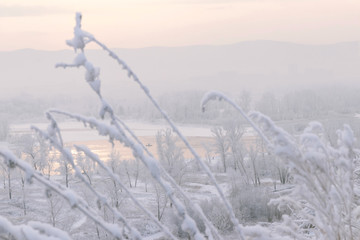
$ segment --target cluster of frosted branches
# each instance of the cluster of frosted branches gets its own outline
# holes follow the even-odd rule
[[[136,158],[140,159],[150,172],[152,177],[158,182],[165,192],[167,196],[172,202],[176,210],[178,215],[183,221],[182,228],[192,236],[197,239],[204,239],[197,227],[194,220],[189,215],[184,205],[176,197],[170,184],[165,181],[161,175],[159,164],[154,158],[145,154],[142,145],[140,145],[135,141],[129,137],[120,125],[116,118],[110,105],[108,105],[102,97],[100,92],[100,88],[94,88],[92,83],[98,81],[96,71],[92,66],[91,63],[86,60],[85,55],[81,53],[81,58],[85,59],[80,65],[77,61],[76,65],[85,67],[87,71],[86,75],[91,80],[87,80],[102,101],[102,107],[99,115],[104,118],[106,113],[110,114],[111,121],[111,125],[99,121],[94,118],[88,118],[58,111],[52,111],[54,112],[66,115],[72,117],[85,123],[98,130],[100,135],[109,136],[111,142],[116,140],[133,150],[133,154]],[[75,65],[62,65],[65,67],[73,66]],[[169,231],[166,232],[173,238]]]
[[[246,115],[241,108],[220,92],[211,92],[205,95],[201,104],[203,112],[208,101],[217,99],[226,101],[239,111],[265,142],[269,150],[282,159],[291,169],[294,187],[289,194],[276,199],[273,203],[292,210],[292,214],[284,218],[284,223],[274,231],[260,226],[244,227],[237,220],[230,204],[209,169],[166,113],[161,108],[148,89],[124,61],[91,34],[81,30],[81,14],[77,13],[73,39],[65,42],[76,51],[80,50],[72,64],[60,63],[56,67],[83,67],[85,71],[85,79],[91,88],[97,95],[102,104],[99,115],[102,119],[106,117],[110,119],[110,123],[93,118],[51,109],[46,115],[50,123],[47,130],[43,131],[36,127],[31,128],[60,152],[75,171],[75,176],[79,178],[96,198],[98,207],[107,208],[121,225],[107,222],[79,196],[70,189],[49,180],[33,169],[25,162],[6,150],[0,150],[0,154],[10,168],[17,167],[26,173],[26,179],[30,181],[34,179],[42,184],[49,190],[57,193],[69,202],[70,206],[78,209],[88,218],[92,220],[116,239],[143,239],[140,234],[121,213],[118,209],[111,206],[105,197],[96,191],[82,174],[75,162],[71,151],[64,146],[59,127],[52,114],[61,114],[81,122],[86,126],[96,129],[100,135],[107,136],[110,142],[118,141],[125,146],[131,148],[134,156],[142,162],[173,204],[175,212],[181,221],[181,228],[194,239],[223,239],[205,216],[200,207],[192,201],[121,119],[115,115],[112,107],[101,94],[100,70],[89,61],[85,54],[85,46],[92,41],[97,44],[122,66],[130,78],[135,81],[184,143],[214,185],[229,214],[231,220],[235,227],[239,239],[254,239],[260,240],[269,239],[304,239],[309,237],[319,239],[354,239],[359,233],[360,208],[357,204],[358,195],[354,179],[354,170],[357,163],[357,150],[353,149],[354,139],[350,126],[345,125],[343,130],[339,130],[339,148],[329,147],[322,137],[322,126],[318,123],[312,123],[305,130],[298,141],[273,123],[268,117],[256,112]],[[0,217],[0,233],[8,234],[17,239],[70,239],[68,235],[55,229],[44,230],[44,225],[33,223],[26,225],[15,226]],[[85,146],[75,146],[76,150],[83,153],[102,168],[112,180],[119,184],[136,206],[155,222],[161,231],[170,239],[177,239],[160,221],[135,198],[118,176]],[[197,225],[189,213],[189,206],[205,223],[205,232],[201,233]],[[41,234],[41,237],[27,237],[27,234]],[[182,196],[183,203],[178,196]]]
[[[67,41],[67,44],[75,49],[79,49],[83,50],[87,42],[94,42],[100,46],[104,50],[109,53],[109,56],[116,60],[123,68],[128,73],[128,77],[133,79],[140,87],[144,92],[145,94],[157,109],[168,123],[172,129],[179,137],[184,143],[200,166],[205,172],[208,176],[215,187],[220,197],[224,203],[233,223],[238,234],[240,239],[244,239],[241,229],[241,226],[236,218],[231,206],[229,202],[226,198],[223,192],[217,183],[215,178],[206,164],[205,164],[197,153],[167,114],[163,110],[152,96],[149,90],[140,80],[137,76],[126,63],[122,60],[112,51],[104,44],[99,41],[92,35],[86,32],[81,30],[81,14],[77,13],[76,19],[76,25],[74,31],[75,37],[71,40]],[[58,64],[57,67],[78,67],[85,63],[84,67],[88,68],[86,62],[83,62],[83,55],[79,55],[79,57],[75,59],[74,64]],[[86,79],[89,83],[98,86],[101,85],[94,82],[97,80],[89,81],[87,77]],[[106,109],[102,108],[100,113],[103,117]],[[113,114],[112,110],[111,112],[112,116]],[[98,71],[96,71],[98,75]],[[88,73],[86,76],[88,77]]]
[[[107,113],[111,119],[111,124],[105,123],[92,118],[88,118],[77,115],[56,111],[51,111],[52,113],[63,114],[83,122],[98,130],[100,135],[104,135],[108,136],[111,142],[117,140],[126,146],[131,148],[135,157],[141,160],[150,172],[152,177],[156,180],[163,189],[168,197],[172,202],[177,214],[182,220],[181,228],[188,233],[195,239],[202,239],[206,238],[213,239],[213,233],[218,239],[222,239],[206,218],[203,219],[206,226],[205,235],[201,234],[194,221],[190,216],[186,208],[176,196],[173,187],[163,178],[162,174],[173,183],[175,182],[161,167],[153,157],[130,131],[131,137],[128,136],[124,129],[129,130],[119,118],[114,115],[112,108],[101,95],[99,73],[99,69],[94,67],[87,59],[84,52],[84,49],[87,43],[93,41],[99,44],[105,49],[105,45],[99,43],[91,34],[87,33],[81,29],[81,13],[76,15],[76,25],[74,29],[74,39],[67,41],[67,44],[82,51],[77,56],[73,64],[57,64],[57,67],[84,67],[86,71],[85,79],[99,97],[102,105],[99,115],[103,119]],[[105,198],[95,191],[82,175],[80,171],[76,165],[69,149],[64,148],[59,130],[55,121],[50,112],[46,114],[50,121],[50,125],[46,132],[42,131],[36,127],[32,127],[39,135],[50,142],[65,158],[75,171],[75,175],[80,178],[96,197],[101,204],[107,207],[113,212],[114,216],[123,223],[129,235],[132,239],[139,239],[140,237],[137,231],[130,226],[126,220],[117,210],[110,207]],[[125,236],[124,231],[120,234],[114,234],[111,230],[106,228],[106,224],[101,224],[95,222],[117,238]],[[95,161],[99,162],[97,158],[87,150],[78,146],[77,149],[83,152]],[[125,186],[120,182],[120,178],[108,169],[105,168],[109,175],[122,186]],[[158,222],[158,226],[171,238],[175,238],[165,226]],[[146,213],[154,219],[150,212],[144,209],[138,201],[132,195],[131,199]],[[120,62],[129,73],[129,77],[135,76],[125,63]],[[204,215],[199,207],[195,206],[193,207],[203,218]],[[183,191],[180,193],[190,202],[190,200]],[[142,88],[147,93],[149,92],[142,84]],[[61,191],[57,191],[61,195],[66,195]],[[79,208],[80,204],[71,205]],[[176,130],[174,123],[170,122],[173,126]],[[116,55],[111,54],[112,58]],[[175,188],[180,189],[176,185]],[[76,201],[82,203],[84,201]],[[135,77],[140,84],[140,81]],[[234,222],[237,223],[235,218]]]
[[[348,125],[344,125],[343,129],[338,130],[339,138],[337,148],[333,148],[329,145],[324,143],[322,125],[318,123],[310,123],[309,126],[300,137],[299,147],[301,152],[301,156],[290,160],[288,164],[292,169],[292,173],[295,183],[295,187],[288,196],[273,200],[273,203],[279,205],[279,207],[290,207],[294,213],[291,217],[297,224],[295,230],[303,235],[309,231],[317,239],[356,239],[359,233],[360,224],[359,219],[359,192],[354,191],[359,187],[355,184],[354,175],[355,166],[359,163],[357,152],[354,148],[354,137],[351,129]]]
[[[46,187],[47,191],[51,191],[55,192],[59,195],[66,199],[71,207],[76,208],[82,212],[86,216],[94,221],[98,225],[108,232],[117,239],[123,239],[124,231],[120,229],[117,225],[106,222],[100,217],[94,209],[91,209],[87,203],[73,191],[71,189],[67,188],[62,185],[48,179],[40,173],[32,168],[29,164],[15,156],[13,153],[5,149],[0,149],[0,155],[4,160],[8,167],[12,168],[17,167],[26,173],[26,178],[27,182],[32,182],[32,179],[34,179]],[[51,237],[47,238],[43,236],[43,239],[52,239]],[[27,239],[38,239],[36,238],[24,238]],[[17,236],[11,235],[15,238]]]
[[[97,40],[90,34],[81,30],[81,14],[76,14],[76,25],[74,31],[74,38],[66,43],[75,49],[79,49],[83,52],[77,56],[72,64],[66,64],[62,63],[55,65],[58,67],[78,67],[83,66],[86,70],[86,80],[102,101],[102,107],[99,115],[104,119],[105,113],[109,113],[113,130],[109,131],[104,129],[104,124],[94,124],[94,118],[90,126],[98,126],[99,133],[103,135],[109,135],[111,142],[114,138],[125,145],[133,149],[134,156],[140,159],[147,167],[155,180],[162,186],[170,200],[172,201],[178,214],[183,221],[182,228],[192,236],[201,239],[201,235],[195,223],[187,213],[186,209],[177,199],[171,186],[163,178],[161,172],[164,172],[151,155],[142,153],[144,150],[143,145],[138,143],[136,138],[134,141],[126,135],[121,126],[111,107],[103,98],[100,91],[99,69],[94,67],[86,58],[84,52],[85,45],[90,42],[95,42],[100,46],[128,72],[128,76],[138,83],[141,88],[155,106],[169,123],[172,128],[184,142],[200,165],[208,175],[215,186],[229,213],[232,221],[241,239],[243,239],[243,235],[238,221],[235,217],[234,213],[230,204],[219,186],[216,182],[215,178],[211,172],[175,125],[162,109],[151,95],[147,87],[143,85],[133,71],[113,52],[102,43]],[[196,211],[200,213],[200,216],[204,218],[205,224],[207,226],[206,233],[212,239],[212,234],[209,228],[218,235],[215,230],[204,216],[197,206]],[[169,175],[165,173],[166,177],[171,183],[175,182]],[[86,123],[91,123],[83,118],[80,120]],[[75,117],[70,114],[66,115]],[[79,119],[79,115],[75,118]]]
[[[269,150],[282,159],[291,170],[294,186],[289,193],[271,201],[271,204],[276,204],[280,208],[291,210],[291,216],[284,216],[284,222],[277,228],[277,232],[294,239],[308,239],[308,238],[337,240],[344,239],[356,239],[360,232],[359,186],[354,179],[359,168],[358,150],[354,148],[355,137],[349,125],[344,125],[343,129],[337,131],[338,137],[338,147],[334,148],[329,145],[324,137],[322,124],[312,121],[297,140],[275,124],[270,118],[258,112],[253,112],[247,117],[238,105],[221,93],[217,92],[210,92],[204,96],[201,105],[204,111],[207,102],[211,100],[223,100],[231,104],[246,118],[268,145]]]
[[[14,238],[18,240],[39,239],[65,240],[69,240],[71,239],[67,233],[48,224],[32,221],[28,222],[27,225],[14,225],[5,218],[0,216],[0,239],[12,239]]]
[[[184,191],[177,185],[175,181],[161,166],[130,129],[115,115],[111,107],[101,95],[101,82],[99,76],[100,71],[87,59],[84,50],[87,43],[94,42],[98,44],[128,72],[128,76],[137,83],[168,122],[172,128],[184,142],[200,165],[208,175],[215,186],[228,211],[240,239],[245,239],[241,227],[233,212],[232,208],[211,172],[172,121],[160,107],[149,91],[127,65],[109,49],[90,34],[81,29],[81,14],[77,13],[73,39],[66,42],[76,50],[82,51],[76,57],[72,64],[57,63],[56,67],[84,67],[86,71],[85,78],[91,88],[98,96],[102,105],[99,114],[103,120],[106,114],[110,119],[110,124],[96,119],[55,110],[45,113],[50,123],[47,131],[43,131],[36,127],[31,127],[37,134],[46,140],[63,155],[65,160],[74,168],[75,174],[95,196],[99,207],[107,207],[124,227],[108,223],[80,197],[70,189],[51,181],[32,169],[24,162],[5,150],[1,150],[0,153],[10,167],[18,167],[25,172],[30,181],[33,177],[48,189],[57,193],[69,202],[70,206],[78,209],[85,215],[110,234],[117,239],[129,238],[134,239],[141,239],[141,235],[117,209],[110,206],[105,197],[98,193],[84,177],[75,163],[70,150],[64,147],[60,131],[52,114],[62,114],[82,122],[92,128],[96,128],[100,135],[108,136],[110,142],[118,141],[127,147],[131,148],[135,157],[141,160],[157,183],[162,187],[167,196],[172,202],[177,215],[181,220],[181,229],[189,233],[193,239],[222,239],[215,228],[209,221],[198,205],[193,203]],[[141,205],[121,181],[119,177],[102,163],[98,157],[85,147],[76,146],[77,151],[83,152],[91,159],[96,162],[107,172],[109,176],[121,186],[139,208],[154,221],[169,238],[175,239],[171,232],[146,209]],[[186,206],[190,207],[203,221],[205,225],[205,232],[201,234],[195,222],[190,216]],[[185,206],[175,195],[176,190],[186,202]],[[264,239],[262,234],[248,234],[253,235],[254,239]]]
[[[70,164],[75,171],[75,176],[79,178],[85,185],[97,198],[98,205],[102,204],[106,207],[113,213],[117,220],[121,221],[129,232],[133,239],[141,239],[140,235],[136,229],[132,228],[121,213],[116,209],[109,204],[105,197],[98,193],[90,184],[85,178],[81,172],[81,171],[75,164],[75,162],[70,150],[65,148],[64,147],[61,140],[61,134],[56,122],[50,113],[47,113],[48,118],[51,122],[48,128],[47,132],[45,132],[36,127],[33,126],[32,129],[37,132],[40,136],[46,140],[50,141],[51,145],[57,149],[64,157],[66,161]],[[50,134],[54,132],[58,133],[57,137]]]
[[[86,80],[99,97],[102,104],[101,110],[99,114],[101,118],[104,118],[106,113],[110,115],[111,124],[105,123],[92,118],[87,118],[79,116],[74,117],[84,122],[97,129],[100,135],[107,135],[112,143],[115,139],[116,140],[131,148],[135,157],[141,160],[150,172],[152,177],[156,180],[163,189],[167,196],[172,202],[177,214],[182,220],[181,228],[186,231],[195,239],[204,239],[207,237],[213,239],[211,230],[206,230],[206,237],[201,234],[195,222],[190,216],[186,208],[176,196],[173,187],[161,176],[161,168],[153,156],[144,153],[144,145],[138,143],[126,134],[123,127],[129,130],[113,113],[112,107],[102,98],[100,88],[99,69],[94,67],[86,58],[84,52],[84,48],[91,35],[81,30],[81,15],[76,13],[76,25],[74,29],[74,38],[66,43],[82,51],[76,58],[73,65],[68,65],[58,64],[64,67],[74,66],[78,67],[83,66],[86,70]],[[105,197],[101,196],[89,183],[82,175],[80,170],[75,164],[73,157],[70,150],[64,147],[59,128],[55,120],[49,111],[46,115],[50,122],[47,131],[42,131],[36,127],[32,127],[41,137],[49,141],[53,147],[57,149],[64,157],[67,162],[71,164],[75,172],[76,177],[80,178],[95,196],[99,207],[103,206],[109,208],[118,221],[122,222],[124,227],[114,224],[109,224],[97,214],[95,210],[90,208],[83,199],[78,196],[69,189],[62,186],[45,178],[40,174],[32,169],[22,161],[6,151],[1,150],[0,153],[3,157],[8,165],[12,167],[18,167],[24,171],[30,180],[34,178],[51,190],[68,200],[71,206],[77,208],[116,239],[121,239],[125,238],[138,239],[142,238],[136,229],[134,229],[118,210],[111,207],[108,203]],[[162,224],[131,195],[130,191],[126,190],[135,204],[149,216],[170,239],[175,239],[171,232]],[[119,177],[109,170],[105,168],[112,179],[124,186]],[[99,162],[97,158],[87,150],[78,146],[77,149],[84,152],[95,161]],[[71,116],[71,114],[66,115]]]

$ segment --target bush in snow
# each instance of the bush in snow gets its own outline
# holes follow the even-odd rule
[[[353,132],[348,125],[337,131],[338,139],[338,145],[335,149],[326,141],[323,135],[323,126],[317,122],[311,122],[302,135],[297,139],[275,125],[271,119],[258,112],[254,112],[247,116],[238,105],[221,93],[217,92],[211,92],[204,96],[202,104],[203,111],[208,100],[224,100],[237,109],[259,134],[266,144],[269,150],[284,161],[285,166],[288,167],[293,180],[293,187],[285,194],[270,202],[282,209],[289,209],[291,212],[289,216],[284,216],[284,221],[277,229],[278,233],[289,238],[300,239],[312,238],[321,239],[355,239],[359,234],[360,215],[359,198],[359,154],[359,150],[354,148],[355,138]]]
[[[268,222],[279,221],[283,213],[287,211],[286,207],[283,211],[278,210],[274,205],[268,205],[270,199],[274,197],[275,195],[272,190],[267,187],[259,186],[255,187],[247,185],[243,185],[231,189],[231,193],[230,198],[235,211],[236,216],[244,222],[252,224],[259,222]]]
[[[233,227],[234,227],[229,216],[226,212],[226,210],[222,203],[216,198],[214,198],[210,200],[205,200],[200,203],[200,205],[203,210],[205,214],[211,222],[220,232],[224,233],[228,233],[232,231],[233,231]],[[236,209],[235,205],[233,209]]]
[[[344,125],[342,129],[337,131],[338,137],[338,146],[334,148],[324,140],[323,129],[322,125],[317,122],[311,122],[300,137],[295,149],[293,140],[287,137],[280,143],[287,145],[288,149],[293,149],[292,152],[285,150],[280,144],[274,149],[287,160],[287,164],[291,169],[291,173],[294,183],[294,188],[289,193],[271,201],[272,204],[276,204],[281,208],[285,207],[290,208],[292,212],[289,217],[284,218],[290,224],[285,227],[281,227],[280,230],[289,233],[312,236],[318,239],[355,239],[359,234],[359,220],[360,218],[358,174],[359,164],[359,150],[354,148],[355,139],[352,130],[348,125]],[[271,121],[266,120],[270,127],[268,129],[273,136],[278,131]],[[257,114],[256,119],[266,119]]]

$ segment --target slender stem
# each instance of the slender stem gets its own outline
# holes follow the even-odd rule
[[[184,143],[187,148],[188,148],[199,164],[206,173],[211,181],[214,185],[220,197],[224,203],[234,225],[241,240],[245,239],[242,232],[239,222],[236,218],[232,207],[229,202],[226,198],[225,195],[219,186],[214,176],[210,170],[187,140],[185,137],[179,130],[174,123],[167,114],[163,110],[152,96],[148,88],[143,84],[132,70],[127,66],[125,62],[121,60],[118,56],[105,45],[93,37],[91,40],[108,52],[110,56],[116,60],[128,73],[129,78],[133,78],[133,79],[140,87],[156,108],[161,114],[168,123],[172,129],[179,137]]]

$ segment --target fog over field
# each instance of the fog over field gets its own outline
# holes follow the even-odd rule
[[[174,47],[156,47],[136,49],[114,49],[136,72],[138,77],[147,85],[153,95],[157,97],[164,108],[169,112],[175,109],[167,109],[174,104],[186,106],[201,115],[197,106],[204,92],[216,89],[225,93],[237,100],[244,91],[249,93],[249,106],[253,109],[263,110],[258,106],[263,96],[270,93],[279,101],[287,95],[298,95],[306,92],[316,96],[321,102],[336,101],[331,107],[326,106],[325,112],[342,109],[346,112],[356,112],[359,101],[355,95],[360,87],[358,82],[360,58],[359,42],[352,42],[324,45],[307,45],[270,41],[250,41],[231,45]],[[26,49],[16,51],[0,52],[0,62],[3,67],[2,75],[6,83],[0,88],[3,113],[10,121],[18,122],[30,117],[39,120],[46,109],[56,107],[64,107],[69,110],[96,114],[98,110],[98,102],[86,87],[86,82],[82,80],[85,73],[80,69],[70,69],[66,71],[54,67],[55,63],[63,61],[72,62],[73,50],[55,51],[43,51]],[[139,88],[133,82],[128,80],[125,72],[101,50],[87,50],[88,56],[93,59],[94,64],[101,68],[102,91],[119,110],[118,114],[124,113],[124,118],[140,118],[146,120],[151,120],[159,118],[153,111]],[[201,122],[200,116],[186,116],[182,113],[178,116],[171,116],[182,122]]]
[[[271,41],[249,41],[228,45],[176,47],[154,47],[134,49],[113,49],[119,56],[127,61],[137,74],[149,87],[153,93],[157,95],[177,91],[207,91],[215,89],[233,94],[237,94],[243,89],[251,90],[257,93],[268,90],[280,93],[296,89],[319,89],[334,86],[360,87],[358,82],[360,57],[359,42],[347,42],[323,45],[310,45]],[[90,94],[84,88],[86,83],[82,81],[83,71],[72,70],[66,71],[54,68],[55,63],[63,61],[72,62],[73,51],[69,50],[57,51],[43,51],[28,49],[14,51],[0,52],[0,61],[2,68],[2,75],[6,82],[1,89],[1,98],[15,97],[24,94],[39,98],[57,95],[75,95],[86,96]],[[107,54],[99,50],[88,50],[86,54],[93,59],[94,64],[101,67],[103,92],[117,99],[131,99],[140,94],[133,82],[127,80],[125,75],[112,59],[108,58]]]

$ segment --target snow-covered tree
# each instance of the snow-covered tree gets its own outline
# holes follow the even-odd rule
[[[359,165],[359,150],[354,147],[355,140],[353,130],[347,124],[337,131],[338,137],[338,145],[335,149],[324,138],[322,125],[317,122],[311,122],[299,138],[295,138],[279,127],[268,117],[258,112],[254,112],[247,116],[241,108],[223,94],[216,92],[211,92],[204,97],[202,103],[203,109],[208,101],[216,99],[224,100],[237,109],[254,128],[265,142],[270,150],[285,162],[293,179],[293,186],[289,191],[271,202],[282,208],[291,209],[290,216],[284,216],[283,224],[277,227],[277,231],[284,236],[295,239],[306,239],[310,238],[321,239],[356,239],[359,233],[359,189],[358,177]]]
[[[216,126],[212,128],[211,127],[211,132],[212,132],[215,139],[215,144],[216,152],[220,157],[221,163],[223,168],[223,172],[225,172],[226,174],[227,168],[227,155],[229,147],[229,143],[227,140],[226,132],[224,128],[220,126]]]
[[[185,161],[182,150],[177,144],[177,141],[170,128],[165,130],[159,130],[156,136],[157,148],[160,163],[162,164],[164,168],[169,174],[169,175],[173,177],[179,185],[181,185],[183,178],[186,173],[188,164]]]

